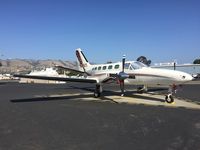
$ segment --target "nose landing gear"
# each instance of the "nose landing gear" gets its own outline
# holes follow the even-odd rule
[[[171,87],[170,85],[170,89],[169,87],[168,93],[165,97],[165,101],[170,104],[173,104],[174,103],[174,99],[173,94],[176,93],[177,89],[177,86],[176,85],[172,85]]]
[[[165,100],[166,102],[171,104],[172,103],[174,102],[174,99],[171,93],[169,95],[168,93],[165,97]]]

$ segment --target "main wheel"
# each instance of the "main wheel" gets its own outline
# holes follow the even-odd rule
[[[172,94],[168,94],[167,96],[166,94],[165,101],[168,103],[173,103],[174,102],[174,98],[173,98]]]
[[[95,99],[96,98],[100,97],[100,92],[96,92],[95,90],[94,95]]]
[[[100,97],[100,96],[102,89],[101,85],[100,84],[96,84],[96,87],[94,93],[94,97],[96,98]]]
[[[138,87],[137,89],[137,93],[142,94],[144,93],[144,91],[142,87]]]

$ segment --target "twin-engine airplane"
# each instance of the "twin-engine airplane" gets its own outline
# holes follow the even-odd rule
[[[76,49],[76,55],[78,59],[79,63],[79,70],[73,70],[74,71],[85,74],[83,78],[54,77],[48,76],[23,75],[13,75],[16,77],[36,79],[51,80],[60,81],[79,82],[92,83],[96,84],[94,92],[94,97],[100,97],[102,90],[102,84],[106,83],[115,82],[119,83],[121,91],[121,96],[123,96],[125,91],[124,90],[124,84],[135,85],[141,85],[145,86],[139,92],[147,91],[147,87],[150,86],[156,87],[159,86],[165,86],[169,87],[169,90],[165,97],[165,101],[168,103],[174,102],[173,94],[175,93],[178,86],[192,80],[193,78],[191,75],[184,72],[172,70],[161,69],[157,69],[148,67],[141,62],[133,61],[125,61],[125,56],[123,56],[122,62],[113,63],[105,64],[99,64],[91,65],[88,61],[80,48]],[[61,67],[67,69],[72,70],[68,68]]]

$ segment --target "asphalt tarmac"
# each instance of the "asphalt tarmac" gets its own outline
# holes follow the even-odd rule
[[[200,109],[183,107],[166,107],[161,97],[152,98],[154,94],[148,100],[148,95],[136,96],[139,101],[154,101],[158,100],[159,105],[149,105],[142,103],[118,103],[119,95],[119,86],[113,85],[108,85],[104,87],[105,91],[100,99],[93,98],[93,84],[81,84],[77,83],[73,84],[55,85],[29,84],[10,83],[4,82],[0,84],[0,150],[81,150],[130,150],[181,150],[200,150]],[[200,84],[189,84],[184,86],[175,96],[181,101],[191,102],[200,105]],[[125,101],[129,99],[130,92],[131,87],[127,87],[127,95],[119,101]],[[157,94],[162,93],[166,90],[159,90]],[[116,95],[115,99],[111,98],[113,94]]]

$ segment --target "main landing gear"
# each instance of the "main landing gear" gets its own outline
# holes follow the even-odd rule
[[[146,85],[142,86],[144,87],[138,87],[137,89],[137,93],[142,94],[148,91],[148,89]]]
[[[95,90],[94,93],[94,97],[96,98],[100,97],[100,96],[102,92],[102,86],[100,84],[96,84]]]

